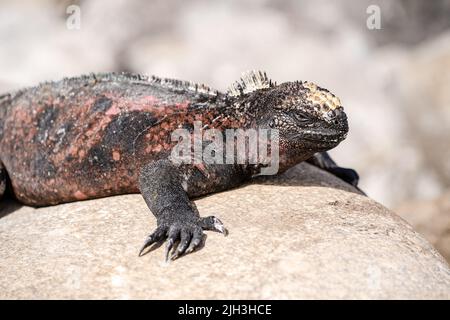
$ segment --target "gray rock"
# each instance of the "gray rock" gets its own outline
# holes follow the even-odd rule
[[[225,222],[231,234],[226,238],[216,233],[208,233],[205,246],[200,250],[169,264],[164,264],[162,247],[138,259],[137,253],[142,240],[156,225],[140,195],[126,195],[36,209],[7,202],[0,214],[0,275],[0,298],[103,298],[198,299],[231,298],[235,299],[322,298],[403,298],[411,299],[450,298],[450,270],[445,261],[422,236],[417,233],[404,221],[381,205],[361,195],[340,180],[307,164],[303,164],[278,177],[200,199],[196,203],[202,215],[217,215]]]

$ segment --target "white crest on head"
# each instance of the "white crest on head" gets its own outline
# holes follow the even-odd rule
[[[234,83],[229,87],[227,91],[228,95],[233,96],[239,96],[248,93],[253,92],[260,89],[269,88],[277,85],[271,80],[267,77],[266,72],[253,70],[249,71],[243,73],[240,79]]]

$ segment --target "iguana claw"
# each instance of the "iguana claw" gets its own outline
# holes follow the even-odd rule
[[[141,256],[146,248],[157,242],[159,242],[166,238],[167,238],[167,242],[165,252],[165,261],[174,260],[185,254],[192,252],[199,247],[203,239],[203,230],[209,230],[219,232],[226,236],[228,231],[220,220],[214,216],[210,216],[205,218],[201,218],[196,222],[189,221],[183,222],[178,222],[171,224],[162,222],[153,233],[148,236],[139,252],[139,256]]]

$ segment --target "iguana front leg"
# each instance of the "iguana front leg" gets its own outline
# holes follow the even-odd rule
[[[314,154],[315,155],[306,161],[324,170],[329,172],[347,182],[355,187],[357,187],[359,180],[359,176],[357,172],[352,169],[339,167],[335,162],[329,155],[328,152],[321,152]]]
[[[184,253],[188,253],[196,249],[202,241],[203,235],[203,230],[211,230],[220,232],[226,235],[227,232],[220,220],[213,216],[201,218],[195,206],[190,200],[186,190],[190,173],[185,171],[192,171],[192,167],[189,169],[185,167],[177,167],[170,161],[165,159],[149,163],[141,169],[139,180],[139,187],[142,195],[151,211],[155,216],[157,220],[157,227],[155,231],[149,235],[139,253],[140,256],[145,249],[154,243],[162,241],[167,238],[167,242],[165,255],[167,262],[171,250],[176,242],[179,241],[177,248],[173,250],[172,259],[175,259]]]

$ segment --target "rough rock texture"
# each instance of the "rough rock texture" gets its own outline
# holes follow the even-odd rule
[[[160,299],[247,298],[450,298],[450,270],[445,261],[422,236],[417,233],[404,221],[379,204],[358,194],[347,185],[319,169],[303,164],[289,171],[281,177],[268,179],[234,190],[199,199],[196,203],[203,215],[216,214],[225,222],[230,231],[228,239],[216,233],[208,233],[205,247],[195,253],[169,264],[163,263],[163,250],[160,248],[140,258],[136,256],[141,242],[155,224],[140,195],[128,195],[35,209],[8,202],[0,215],[0,275],[0,298],[143,298]]]
[[[416,230],[425,236],[426,239],[430,241],[443,256],[450,262],[450,189],[445,193],[436,199],[423,201],[413,201],[403,204],[394,210],[403,218],[413,225]]]

